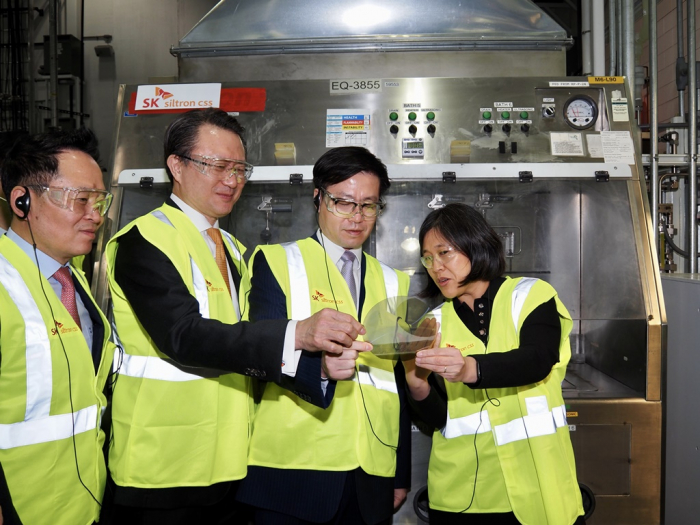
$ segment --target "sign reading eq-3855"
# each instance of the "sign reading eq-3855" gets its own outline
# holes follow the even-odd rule
[[[381,79],[338,79],[336,80],[330,80],[330,94],[341,94],[365,92],[382,92]]]

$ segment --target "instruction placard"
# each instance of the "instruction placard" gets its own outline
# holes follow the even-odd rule
[[[604,131],[600,133],[605,163],[618,163],[631,165],[635,164],[634,147],[633,141],[629,131]]]
[[[620,99],[614,99],[611,101],[612,111],[612,118],[614,122],[629,122],[629,114],[627,100],[625,97]]]
[[[584,156],[583,142],[581,133],[575,133],[551,133],[550,137],[552,156]]]
[[[365,146],[369,143],[371,122],[370,111],[365,109],[327,109],[326,136],[326,147],[359,146]]]

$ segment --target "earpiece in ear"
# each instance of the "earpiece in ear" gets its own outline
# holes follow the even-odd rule
[[[28,188],[25,185],[23,188],[25,193],[16,198],[15,205],[18,211],[18,217],[21,219],[27,219],[29,214],[30,206],[30,193]]]
[[[314,205],[318,212],[320,204],[321,192],[320,188],[316,188],[319,190],[317,194],[314,196],[313,201]]]

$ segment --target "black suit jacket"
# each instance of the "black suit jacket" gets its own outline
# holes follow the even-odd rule
[[[351,472],[281,469],[250,466],[238,492],[238,499],[251,505],[298,517],[307,521],[324,522],[330,520],[337,513],[347,476],[354,475],[358,500],[363,517],[368,524],[377,523],[390,517],[393,512],[393,488],[410,488],[411,468],[411,426],[405,398],[405,376],[400,361],[395,370],[401,408],[399,444],[397,452],[397,467],[395,479],[369,475],[359,468]],[[263,253],[259,252],[252,262],[253,274],[249,304],[251,320],[287,318],[286,297],[270,268]],[[297,377],[318,378],[321,370],[320,354],[303,353],[297,372]],[[315,403],[319,406],[326,406],[330,403],[335,386],[335,381],[329,381],[327,393],[324,399],[319,385],[308,380],[309,392],[314,400],[325,399],[324,403]],[[358,304],[363,305],[365,294],[365,258],[363,253],[361,264],[361,285]],[[362,320],[362,311],[358,315]]]
[[[267,320],[255,323],[241,322],[231,325],[212,319],[206,319],[201,316],[198,302],[190,293],[174,265],[161,251],[144,239],[136,226],[119,238],[114,268],[115,279],[125,294],[141,324],[160,351],[180,365],[202,367],[264,378],[278,383],[287,388],[295,389],[295,381],[281,374],[282,350],[288,319]],[[184,487],[160,489],[142,489],[131,487],[114,487],[116,504],[140,507],[175,508],[186,506],[213,504],[223,498],[232,487],[232,482],[225,482],[206,487]],[[237,291],[241,280],[236,266],[226,253]],[[178,208],[169,198],[166,204]]]
[[[101,362],[103,347],[103,342],[105,334],[105,328],[101,317],[93,301],[89,291],[84,290],[82,286],[76,277],[72,275],[75,289],[79,295],[89,315],[93,325],[93,333],[92,346],[91,351],[96,374]],[[110,360],[114,357],[111,355],[105,355],[105,359]]]

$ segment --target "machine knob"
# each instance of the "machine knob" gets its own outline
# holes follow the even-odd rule
[[[409,127],[409,132],[411,135],[415,135],[417,131],[417,127],[415,125],[411,124]]]
[[[432,135],[433,134],[434,134],[436,130],[436,126],[432,124],[430,124],[427,128],[427,132]]]
[[[530,128],[530,125],[528,124],[522,124],[520,130],[524,133],[528,133]]]
[[[390,129],[390,133],[395,135],[397,134],[399,130],[398,126],[394,124],[395,125],[391,125]]]
[[[507,134],[510,133],[511,129],[511,125],[509,124],[504,124],[502,127],[503,132]]]
[[[551,106],[547,106],[543,108],[543,116],[546,118],[553,118],[555,115],[555,107]]]
[[[484,133],[489,134],[492,132],[492,125],[488,124],[486,124],[483,129]]]

